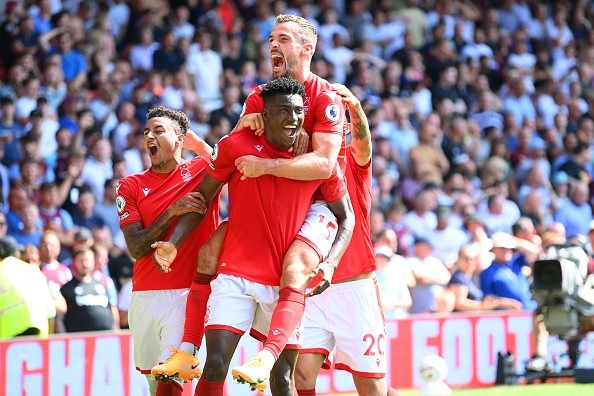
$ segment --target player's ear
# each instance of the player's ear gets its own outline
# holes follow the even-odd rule
[[[267,108],[264,108],[261,113],[263,120],[269,120],[269,112]]]
[[[186,136],[182,134],[178,134],[177,137],[177,141],[176,143],[180,144],[178,145],[183,145],[184,141],[185,143]]]

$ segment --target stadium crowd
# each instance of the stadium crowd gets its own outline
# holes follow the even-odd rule
[[[534,310],[529,290],[530,266],[549,245],[576,239],[594,247],[593,197],[594,163],[594,4],[590,1],[474,0],[293,0],[82,1],[72,0],[0,1],[0,155],[0,237],[47,276],[58,314],[66,317],[54,331],[93,330],[126,327],[133,264],[120,229],[116,200],[118,179],[148,168],[143,132],[148,109],[159,104],[188,114],[192,131],[212,146],[238,122],[244,99],[258,85],[270,81],[272,68],[266,44],[278,13],[299,14],[318,27],[319,39],[311,70],[319,76],[348,86],[362,102],[369,120],[373,141],[373,204],[371,223],[381,296],[387,318],[419,313],[505,309]],[[93,286],[84,292],[105,297],[92,300],[103,309],[84,312],[67,284],[72,280],[92,276]],[[223,191],[220,209],[225,217],[226,196]],[[89,315],[98,320],[81,321]]]

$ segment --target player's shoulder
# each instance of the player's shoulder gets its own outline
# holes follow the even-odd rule
[[[335,90],[332,89],[330,82],[323,78],[313,73],[311,73],[310,77],[306,80],[305,85],[307,91],[308,87],[314,93],[318,95],[328,95],[334,97],[337,95]]]
[[[135,174],[129,175],[119,180],[116,186],[116,192],[119,192],[120,188],[124,187],[130,187],[136,185],[138,185],[141,181],[147,179],[148,177],[149,171],[148,169],[146,170]]]

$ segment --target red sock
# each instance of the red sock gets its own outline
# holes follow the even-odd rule
[[[224,382],[214,382],[208,381],[203,375],[199,380],[198,384],[195,390],[194,396],[224,396]]]
[[[182,342],[188,342],[193,344],[198,348],[200,347],[204,333],[204,324],[207,308],[207,304],[211,289],[210,283],[215,275],[196,273],[193,280],[187,299],[185,317],[184,332]]]
[[[287,343],[289,337],[298,325],[303,316],[305,308],[305,294],[301,290],[286,286],[279,290],[279,298],[278,303],[274,310],[271,320],[270,328],[264,348],[270,351],[277,360]]]
[[[159,381],[157,386],[156,395],[159,396],[182,396],[183,390],[182,386],[178,382],[172,381],[167,383]]]
[[[316,396],[316,392],[315,387],[314,389],[304,390],[297,390],[297,395],[300,396]]]
[[[397,391],[393,388],[392,387],[388,387],[388,389],[387,396],[397,396],[399,395]]]

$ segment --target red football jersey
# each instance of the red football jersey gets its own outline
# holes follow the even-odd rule
[[[190,192],[196,191],[205,174],[209,164],[208,157],[197,157],[189,161],[182,162],[172,173],[156,173],[150,170],[123,178],[117,186],[117,196],[116,200],[121,228],[127,224],[135,222],[141,222],[144,228],[151,224],[171,205],[184,195]],[[193,273],[196,269],[199,248],[206,242],[219,224],[218,195],[213,198],[208,211],[200,225],[193,231],[181,245],[176,258],[171,265],[172,272],[168,273],[162,273],[157,270],[152,258],[153,249],[135,263],[133,269],[133,290],[161,290],[187,288],[191,285]],[[168,240],[177,222],[176,218],[171,223],[162,240]]]
[[[228,183],[229,197],[229,225],[219,259],[218,272],[241,277],[258,283],[275,286],[279,285],[281,275],[283,258],[303,223],[310,207],[314,193],[319,189],[325,201],[332,202],[338,200],[346,193],[345,181],[335,176],[326,180],[300,181],[266,175],[260,177],[241,180],[241,173],[236,169],[235,160],[244,155],[253,155],[263,158],[287,158],[293,155],[287,150],[272,146],[263,136],[256,136],[250,129],[244,129],[222,138],[215,147],[211,158],[210,175],[224,183]]]
[[[339,281],[362,274],[363,273],[375,270],[375,257],[370,235],[371,185],[372,187],[371,161],[367,166],[361,167],[355,161],[350,146],[348,146],[346,151],[347,157],[347,166],[346,173],[347,187],[352,204],[356,220],[351,241],[340,262],[333,276],[333,282]]]
[[[342,134],[343,138],[342,145],[338,157],[338,164],[343,172],[346,166],[345,147],[345,138],[347,125],[345,119],[345,108],[341,97],[335,91],[330,88],[330,83],[326,80],[310,72],[309,78],[305,82],[304,113],[305,115],[303,128],[310,136],[308,151],[312,151],[312,142],[311,137],[314,132]],[[265,85],[260,85],[249,94],[244,104],[242,115],[262,112],[264,106],[262,97],[259,95]]]

